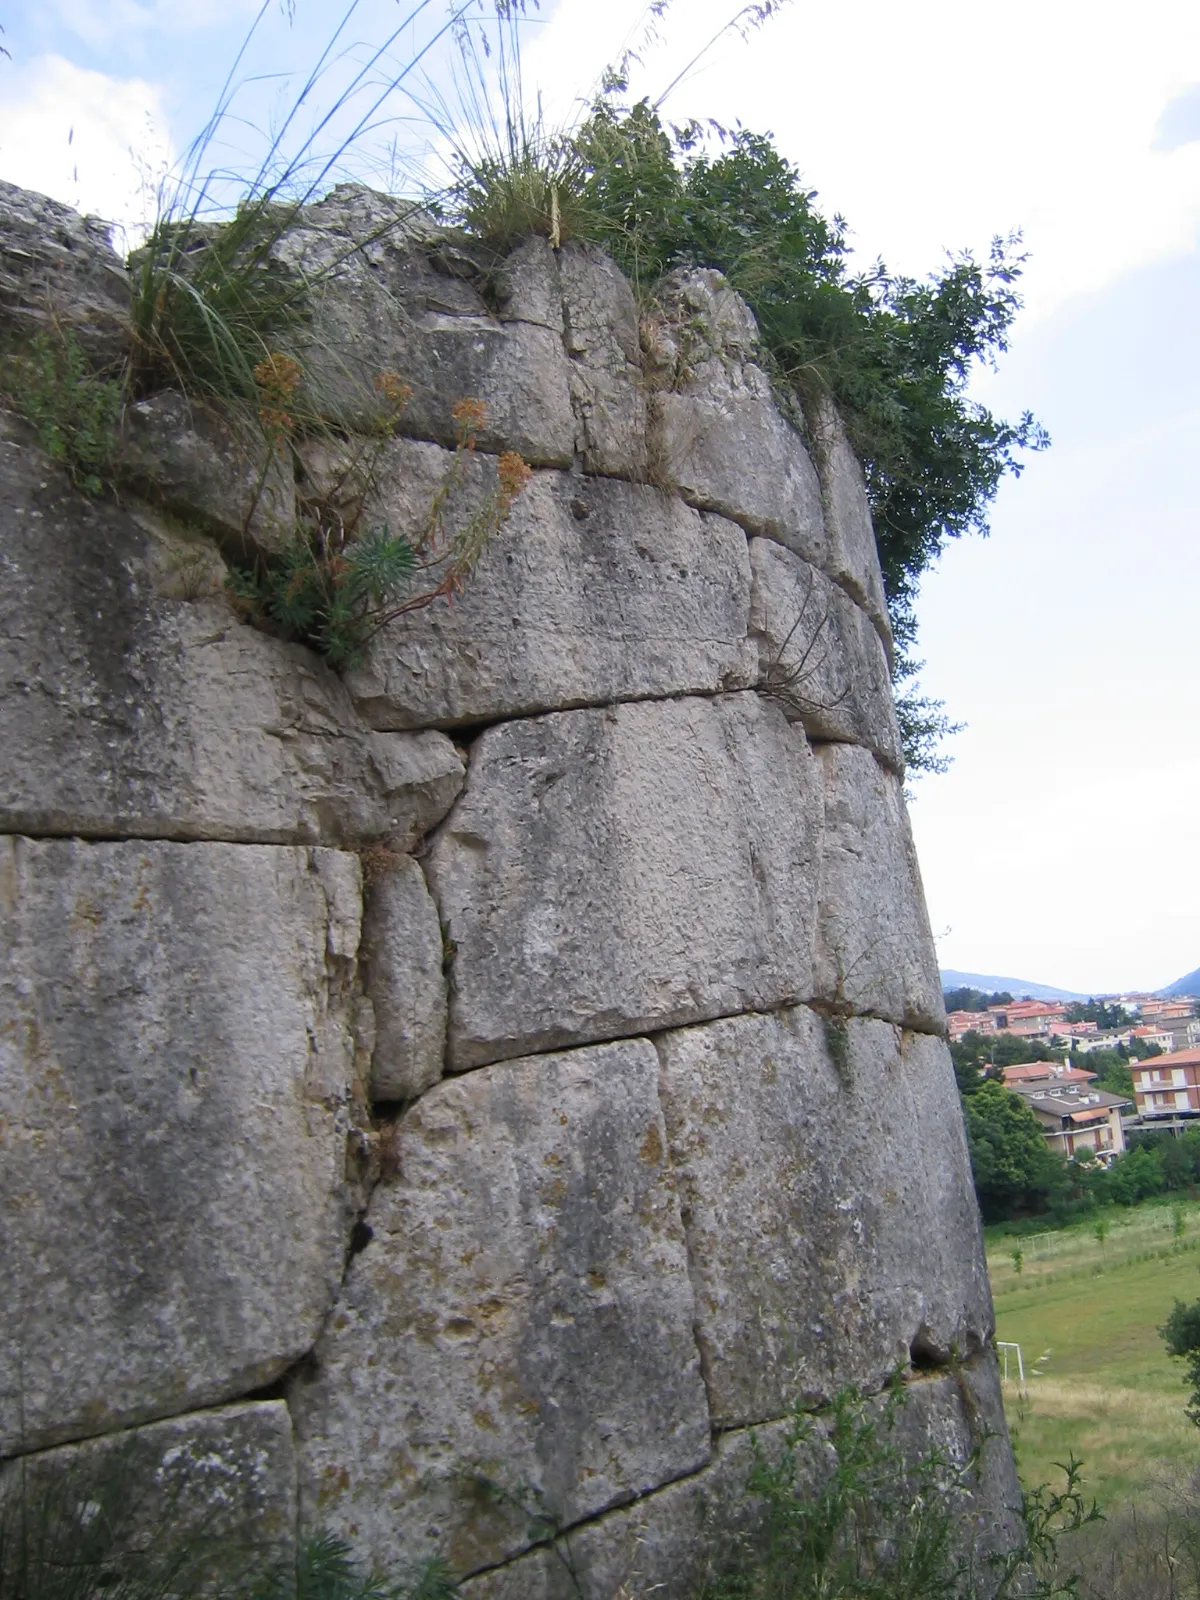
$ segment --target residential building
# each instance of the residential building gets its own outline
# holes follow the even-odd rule
[[[1131,1064],[1137,1113],[1146,1119],[1200,1115],[1200,1048],[1193,1048],[1169,1053]]]
[[[1051,1032],[1058,1032],[1065,1025],[1066,1006],[1051,1002],[1029,1001],[1015,1001],[1002,1006],[989,1007],[989,1013],[995,1018],[997,1031],[1007,1032],[1019,1037],[1037,1038],[1048,1038]]]
[[[969,1031],[976,1031],[982,1034],[993,1034],[996,1030],[995,1021],[988,1012],[954,1011],[947,1014],[947,1022],[950,1040],[957,1042]]]
[[[1160,1027],[1181,1023],[1185,1024],[1195,1016],[1195,1002],[1189,998],[1160,1000],[1143,1004],[1140,1013],[1142,1020]]]
[[[1041,1061],[1037,1062],[1010,1065],[1003,1068],[1002,1080],[1007,1087],[1015,1088],[1028,1083],[1044,1083],[1048,1081],[1083,1084],[1093,1082],[1098,1074],[1074,1067],[1067,1063]]]
[[[1126,1149],[1120,1111],[1130,1103],[1126,1099],[1092,1088],[1089,1084],[1060,1078],[1016,1082],[1011,1086],[1028,1104],[1039,1121],[1048,1144],[1069,1159],[1082,1150],[1090,1150],[1102,1160],[1109,1161]]]
[[[1200,1019],[1193,1018],[1181,1024],[1173,1023],[1163,1030],[1169,1032],[1172,1039],[1171,1050],[1176,1051],[1200,1046]]]

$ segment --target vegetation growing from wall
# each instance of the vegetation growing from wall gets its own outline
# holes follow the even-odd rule
[[[268,621],[322,653],[337,669],[358,666],[371,639],[392,621],[460,592],[491,537],[500,529],[533,474],[516,452],[502,452],[495,466],[495,484],[471,513],[462,512],[457,500],[487,412],[482,402],[467,397],[452,408],[458,444],[413,536],[365,520],[377,487],[383,448],[395,430],[412,392],[396,373],[382,373],[375,382],[382,406],[374,433],[353,443],[337,440],[338,464],[320,490],[300,496],[297,529],[280,551],[262,554],[255,565],[235,567],[229,582],[236,606],[252,621]],[[304,451],[292,405],[301,374],[296,360],[274,352],[255,366],[260,420],[272,455]]]
[[[18,397],[21,411],[34,428],[40,446],[53,461],[65,468],[78,489],[97,496],[112,484],[117,462],[119,421],[126,394],[123,378],[95,372],[72,333],[38,333],[26,349],[0,359],[0,393]]]
[[[450,214],[502,249],[512,242],[514,229],[538,228],[558,243],[574,235],[599,244],[617,259],[648,299],[662,275],[680,264],[715,267],[740,291],[755,314],[778,382],[802,400],[830,394],[840,409],[865,472],[897,652],[896,682],[908,684],[919,666],[910,654],[915,635],[914,603],[921,577],[950,538],[987,530],[987,510],[1005,474],[1021,472],[1023,452],[1045,448],[1049,437],[1028,412],[1011,424],[995,417],[965,393],[972,367],[1003,352],[1020,299],[1016,288],[1025,258],[1017,235],[995,240],[985,263],[962,253],[924,282],[892,273],[880,262],[862,273],[852,270],[845,221],[817,210],[816,197],[766,134],[667,125],[647,100],[623,109],[610,94],[570,138],[538,139],[536,131],[481,160],[463,156],[460,178],[446,196]],[[916,770],[938,768],[937,741],[952,728],[938,706],[909,687],[898,698],[908,764]]]
[[[1004,475],[1020,473],[1025,452],[1044,448],[1048,437],[1030,413],[1006,422],[967,397],[970,372],[1003,352],[1020,300],[1017,288],[1025,258],[1017,235],[995,240],[984,262],[962,252],[923,282],[889,271],[882,262],[856,271],[843,218],[818,210],[816,196],[766,133],[666,123],[657,103],[621,104],[627,78],[617,69],[597,104],[576,129],[551,134],[523,106],[520,67],[521,0],[461,0],[429,41],[455,36],[463,55],[458,112],[422,104],[411,79],[426,48],[392,66],[402,29],[370,48],[327,110],[302,134],[298,117],[342,57],[330,43],[235,204],[228,202],[229,172],[205,166],[232,115],[237,88],[233,72],[144,248],[133,257],[133,348],[123,387],[136,396],[168,383],[205,400],[254,406],[257,371],[283,332],[305,317],[305,283],[281,267],[276,250],[303,207],[334,180],[391,96],[405,93],[459,151],[458,175],[441,196],[442,211],[503,252],[528,232],[542,231],[557,245],[574,236],[596,242],[616,258],[649,300],[664,273],[681,264],[717,267],[746,299],[757,318],[774,378],[790,399],[834,398],[864,468],[894,636],[898,718],[910,770],[939,770],[939,741],[954,728],[939,706],[915,688],[915,601],[921,577],[951,538],[987,530],[987,512]],[[263,606],[312,643],[337,636],[339,607],[382,611],[401,574],[400,548],[380,546],[334,581],[325,555],[309,546],[295,551],[297,568]],[[94,492],[105,483],[108,391],[77,386],[96,417],[53,406],[40,425],[82,486]],[[484,47],[499,65],[502,112],[486,105],[489,81],[470,23],[485,26]],[[744,6],[730,26],[756,27],[778,10],[778,0]],[[471,118],[491,121],[495,137],[471,148]],[[320,140],[345,122],[350,129],[327,151]],[[52,371],[49,386],[61,399],[67,390]]]

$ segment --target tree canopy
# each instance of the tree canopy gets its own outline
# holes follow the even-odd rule
[[[1021,1098],[996,1081],[986,1081],[962,1098],[976,1191],[985,1222],[1003,1220],[1017,1213],[1043,1211],[1066,1187],[1065,1163],[1047,1147],[1040,1125],[1032,1110]]]

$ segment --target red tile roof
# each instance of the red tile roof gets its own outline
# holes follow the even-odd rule
[[[1200,1065],[1200,1048],[1191,1048],[1146,1058],[1144,1062],[1131,1064],[1153,1070],[1165,1066]]]

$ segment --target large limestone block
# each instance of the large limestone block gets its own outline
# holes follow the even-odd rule
[[[360,877],[357,858],[334,851],[217,844],[40,842],[5,836],[0,841],[0,1278],[5,1287],[0,1333],[0,1454],[25,1451],[240,1396],[275,1379],[312,1344],[336,1292],[344,1260],[349,1197],[344,1178],[354,1072],[351,981],[359,931]]]
[[[375,727],[394,729],[489,720],[584,704],[749,686],[755,676],[755,649],[747,638],[749,567],[745,536],[733,523],[698,512],[648,486],[548,472],[535,474],[460,594],[397,620],[380,632],[367,663],[346,680],[362,712]],[[418,532],[452,458],[436,446],[395,440],[387,451],[375,515],[395,531]],[[495,464],[475,460],[462,494],[450,503],[450,518],[465,523],[494,486]]]
[[[864,476],[833,401],[827,397],[814,403],[810,412],[815,456],[824,500],[827,541],[827,571],[869,612],[889,653],[892,639],[880,566]]]
[[[291,1424],[285,1403],[279,1400],[225,1406],[41,1452],[0,1467],[0,1518],[10,1517],[7,1528],[20,1527],[22,1509],[30,1532],[35,1574],[42,1554],[37,1541],[47,1537],[50,1555],[61,1560],[68,1548],[75,1560],[97,1570],[83,1575],[78,1592],[104,1591],[103,1573],[119,1575],[131,1588],[117,1592],[172,1593],[180,1571],[187,1573],[187,1592],[224,1596],[275,1583],[289,1593],[295,1579],[297,1494]],[[0,1569],[18,1553],[8,1544],[0,1552]]]
[[[942,1033],[946,1025],[941,983],[920,873],[899,779],[879,766],[869,752],[847,744],[825,744],[816,750],[825,779],[825,816],[815,994],[836,1007],[871,1013],[913,1028]]]
[[[236,560],[251,558],[258,552],[278,552],[295,534],[295,483],[291,460],[250,423],[217,412],[174,391],[165,391],[131,403],[123,412],[119,467],[122,478],[176,515],[213,531]]]
[[[110,244],[110,226],[41,195],[0,181],[0,345],[21,344],[40,333],[71,334],[95,361],[114,368],[128,351],[130,287],[124,267]]]
[[[651,1030],[808,996],[813,981],[810,957],[820,837],[817,767],[803,735],[774,705],[750,693],[562,713],[498,726],[485,732],[472,750],[467,788],[434,844],[427,866],[444,927],[454,946],[448,1064],[456,1070],[534,1050]]]
[[[306,208],[276,253],[308,278],[311,320],[288,340],[304,371],[309,399],[336,422],[369,429],[380,414],[375,379],[383,372],[395,372],[412,388],[411,400],[400,422],[403,432],[449,445],[456,442],[452,408],[465,397],[482,401],[488,410],[478,441],[488,451],[512,449],[538,464],[570,465],[576,444],[567,358],[560,333],[540,320],[523,320],[521,300],[498,314],[489,271],[481,251],[464,238],[434,230],[409,206],[353,185],[340,185],[325,200]],[[525,250],[519,279],[524,298],[539,310],[560,295],[553,253],[545,240]]]
[[[413,1100],[442,1076],[444,1058],[447,1010],[443,939],[438,914],[419,864],[409,856],[386,858],[370,875],[363,925],[364,985],[374,1007],[375,1041],[370,1080],[373,1101]]]
[[[638,312],[631,284],[613,261],[597,249],[574,241],[566,243],[558,257],[564,303],[566,348],[571,361],[569,373],[572,398],[578,420],[580,449],[586,471],[642,479],[648,471],[646,386],[643,379]]]
[[[904,769],[885,648],[870,618],[838,585],[774,541],[755,538],[749,542],[752,577],[750,631],[758,646],[760,684],[777,698],[789,719],[799,720],[813,739],[847,741],[865,745],[896,773]]]
[[[672,1600],[694,1600],[733,1575],[766,1568],[761,1559],[766,1541],[761,1501],[747,1492],[756,1448],[767,1461],[777,1461],[788,1448],[793,1424],[779,1421],[754,1430],[737,1430],[720,1435],[711,1465],[694,1475],[576,1529],[549,1545],[466,1581],[461,1587],[464,1600]],[[888,1491],[899,1489],[900,1462],[914,1464],[934,1451],[943,1465],[937,1474],[948,1490],[937,1508],[951,1519],[953,1562],[962,1562],[968,1576],[961,1592],[984,1596],[993,1593],[999,1574],[993,1558],[1021,1545],[1020,1493],[994,1375],[994,1360],[989,1354],[955,1372],[910,1382],[889,1429],[880,1402],[869,1403],[864,1416],[875,1421],[878,1445],[898,1458]],[[798,1497],[807,1500],[830,1473],[837,1458],[828,1441],[828,1422],[819,1416],[808,1419],[809,1437],[790,1446]]]
[[[370,731],[357,716],[342,682],[312,652],[277,641],[238,622],[220,598],[174,599],[195,580],[210,589],[221,569],[210,546],[168,538],[153,520],[80,496],[29,442],[28,435],[11,421],[0,428],[0,827],[10,831],[341,843],[388,836],[407,843],[441,820],[463,783],[463,762],[441,733],[387,734]]]
[[[733,518],[752,533],[772,537],[817,566],[826,568],[829,551],[824,525],[820,481],[801,436],[779,411],[768,375],[758,361],[758,331],[750,311],[717,271],[685,268],[668,276],[660,292],[660,320],[650,331],[649,378],[652,388],[651,469],[656,478],[673,483],[692,503]]]
[[[944,1043],[867,1019],[831,1026],[804,1006],[769,1015],[738,1017],[659,1036],[663,1107],[684,1213],[697,1306],[697,1331],[715,1423],[732,1426],[778,1417],[796,1403],[823,1404],[846,1384],[877,1390],[898,1363],[968,1354],[991,1332],[991,1310],[975,1200],[953,1075]]]
[[[298,1372],[290,1396],[298,1434],[303,1521],[345,1535],[361,1554],[386,1568],[439,1549],[458,1572],[469,1572],[514,1554],[538,1537],[536,1525],[570,1524],[700,1467],[709,1456],[709,1420],[692,1333],[693,1302],[677,1201],[666,1155],[654,1051],[647,1041],[624,1042],[498,1065],[433,1087],[399,1122],[391,1148],[392,1177],[375,1190],[368,1218],[374,1237],[354,1261],[311,1368]]]

